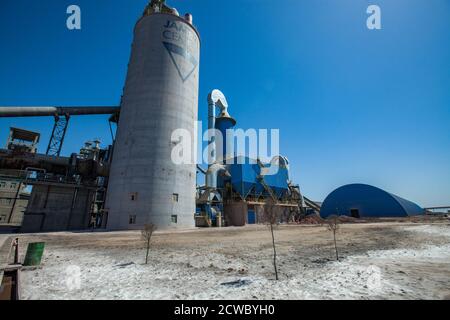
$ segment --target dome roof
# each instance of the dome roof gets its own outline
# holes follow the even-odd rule
[[[424,209],[412,202],[392,194],[376,187],[364,184],[349,184],[338,188],[329,194],[322,204],[320,215],[325,218],[331,215],[346,215],[356,217],[405,217],[424,213]]]

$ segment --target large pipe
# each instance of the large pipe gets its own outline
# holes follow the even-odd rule
[[[217,178],[219,174],[223,174],[229,177],[231,176],[223,164],[223,154],[219,162],[216,157],[216,130],[216,111],[216,107],[220,108],[221,112],[220,117],[229,117],[228,110],[228,104],[226,99],[223,93],[219,89],[214,89],[208,96],[208,118],[209,146],[213,149],[210,153],[211,158],[209,164],[208,169],[206,173],[206,186],[208,190],[206,192],[217,189]],[[210,192],[209,200],[211,201],[214,195]],[[222,141],[223,144],[223,138]]]
[[[4,107],[0,107],[0,117],[28,117],[64,115],[93,115],[108,114],[112,114],[120,110],[120,107],[115,106],[103,106],[99,107],[95,106],[89,107],[58,107],[44,106],[22,107],[18,107],[6,106]]]
[[[221,135],[221,142],[222,146],[218,146],[217,135],[215,145],[216,150],[216,162],[221,163],[225,163],[228,158],[234,158],[234,149],[233,151],[234,142],[232,138],[228,139],[227,135],[229,130],[233,128],[236,124],[236,120],[231,117],[225,109],[215,120],[216,133]],[[217,153],[217,149],[218,149],[221,154]]]
[[[208,190],[215,190],[217,187],[217,179],[219,175],[219,174],[227,177],[231,177],[231,176],[227,169],[225,165],[219,163],[215,163],[208,168],[206,175],[206,186]]]
[[[209,147],[213,149],[210,153],[209,166],[216,162],[216,157],[215,132],[212,130],[215,130],[216,112],[216,107],[220,107],[221,111],[225,110],[225,113],[228,107],[227,101],[223,93],[219,89],[214,89],[208,96],[208,129]]]

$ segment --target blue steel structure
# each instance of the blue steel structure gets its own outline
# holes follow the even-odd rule
[[[226,130],[234,128],[236,121],[228,112],[228,104],[224,95],[219,90],[215,89],[208,95],[208,129],[213,129],[209,139],[212,147],[211,157],[212,163],[208,165],[208,170],[200,170],[205,176],[205,187],[199,187],[199,195],[197,201],[196,223],[200,226],[222,226],[224,218],[225,224],[239,226],[245,223],[251,224],[258,223],[259,211],[267,198],[271,198],[282,208],[287,217],[291,217],[294,212],[302,212],[303,199],[298,186],[291,185],[289,179],[289,162],[285,157],[279,156],[272,158],[270,163],[263,163],[259,160],[236,155],[234,144],[235,134]],[[220,108],[221,112],[216,118],[216,108]],[[241,218],[246,215],[245,221]]]
[[[217,188],[225,188],[226,184],[230,182],[234,191],[244,200],[249,196],[256,198],[270,196],[258,177],[261,177],[261,165],[266,167],[271,164],[258,164],[257,160],[246,157],[235,157],[232,141],[228,141],[227,136],[227,130],[233,128],[236,124],[236,120],[228,115],[228,113],[222,113],[215,121],[215,128],[221,132],[223,140],[222,150],[218,150],[217,155],[218,160],[225,164],[231,177],[218,177]],[[289,188],[288,184],[289,176],[288,168],[279,166],[276,174],[262,176],[266,185],[270,187],[278,199],[282,199],[289,192]],[[229,161],[230,157],[234,160]]]
[[[261,168],[259,164],[247,157],[235,157],[232,164],[226,164],[227,168],[231,175],[231,177],[218,177],[218,188],[226,188],[227,183],[231,184],[233,191],[239,195],[244,200],[250,196],[254,198],[264,197],[265,198],[270,196],[261,182],[258,178],[261,173]],[[264,183],[271,188],[273,192],[279,200],[288,195],[289,189],[288,183],[289,177],[288,168],[279,166],[276,174],[270,175],[263,175]],[[263,166],[269,166],[269,164],[263,164]]]
[[[352,216],[357,218],[372,217],[404,217],[418,215],[425,213],[424,209],[414,203],[380,189],[376,187],[364,184],[349,184],[336,189],[327,196],[321,207],[320,213],[321,217],[325,218],[331,215],[341,215]]]
[[[232,156],[234,155],[234,151],[232,147],[232,141],[228,141],[227,139],[227,135],[226,131],[233,128],[236,124],[236,120],[234,118],[226,116],[222,116],[218,118],[217,118],[215,122],[215,128],[221,132],[223,138],[223,142],[222,149],[219,153],[221,157],[219,157],[223,160],[228,158],[226,157]]]

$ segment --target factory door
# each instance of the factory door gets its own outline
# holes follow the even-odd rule
[[[255,224],[256,222],[256,218],[255,211],[253,210],[248,210],[247,223],[250,224]]]
[[[351,216],[355,218],[360,218],[359,209],[350,209]]]

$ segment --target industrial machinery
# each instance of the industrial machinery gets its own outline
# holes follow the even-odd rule
[[[209,165],[206,171],[199,167],[198,171],[205,174],[205,186],[199,187],[197,203],[196,226],[222,226],[231,225],[240,226],[246,224],[259,223],[265,201],[270,197],[282,210],[281,219],[287,222],[299,219],[308,210],[319,211],[321,207],[301,195],[298,185],[291,184],[289,173],[289,162],[287,158],[282,156],[276,156],[268,163],[263,163],[258,159],[253,159],[246,157],[236,156],[232,141],[229,141],[227,131],[236,125],[236,120],[230,116],[228,102],[221,90],[214,89],[208,96],[208,121],[210,154]],[[218,108],[219,115],[215,116]],[[216,135],[220,133],[220,140]],[[221,143],[216,143],[218,139]]]
[[[22,171],[29,167],[37,168],[36,178],[58,175],[57,183],[81,176],[87,182],[87,176],[79,175],[85,170],[106,162],[105,158],[85,159],[83,150],[76,156],[68,158],[59,156],[70,116],[90,114],[112,114],[111,121],[118,121],[117,136],[115,140],[114,159],[111,171],[106,210],[102,209],[102,224],[111,230],[140,228],[147,223],[153,223],[160,228],[172,226],[194,226],[196,164],[176,165],[171,160],[171,149],[180,139],[172,134],[177,129],[187,130],[194,137],[194,124],[197,119],[198,105],[199,56],[200,44],[199,35],[192,23],[192,14],[181,18],[175,9],[169,8],[164,1],[152,0],[137,23],[127,77],[119,113],[119,107],[0,107],[0,117],[33,116],[55,116],[55,125],[45,155],[11,154],[10,150],[3,152],[0,156],[4,168],[20,167]],[[47,202],[48,193],[44,192],[37,198],[38,187],[34,187],[31,198]],[[105,177],[102,172],[90,172],[89,178],[91,182]],[[97,191],[100,186],[104,196],[107,181],[90,185]],[[78,190],[72,199],[81,198]],[[108,153],[108,170],[112,156]],[[77,206],[73,199],[71,207]],[[28,173],[26,183],[30,183]],[[67,227],[72,228],[68,222]]]
[[[117,122],[117,118],[119,113],[119,107],[61,107],[45,106],[23,107],[16,106],[14,107],[0,107],[0,117],[29,117],[52,116],[54,117],[55,121],[47,149],[46,154],[52,156],[58,156],[60,155],[63,143],[68,126],[70,117],[74,115],[78,116],[81,115],[88,115],[111,114],[110,122]]]
[[[111,147],[103,150],[99,148],[99,141],[86,145],[80,150],[80,154],[73,153],[70,157],[38,153],[37,151],[40,134],[38,133],[12,127],[5,149],[0,149],[0,227],[27,232],[73,230],[85,229],[92,225],[101,226],[109,168],[111,159]],[[98,114],[112,114],[115,118],[119,112],[119,107],[0,107],[0,117],[71,116]],[[62,135],[58,149],[60,149],[63,141]],[[50,142],[56,138],[53,134]]]

